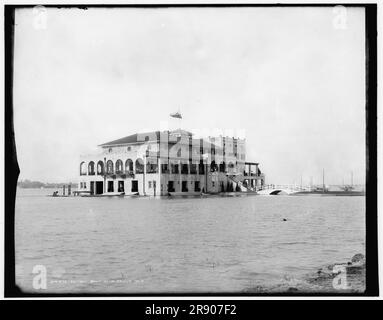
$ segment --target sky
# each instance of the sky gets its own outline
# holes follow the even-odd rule
[[[267,183],[301,183],[321,183],[323,167],[327,184],[350,183],[351,171],[355,185],[365,183],[365,51],[364,9],[355,7],[340,11],[330,7],[180,8],[144,9],[122,8],[56,9],[17,9],[16,16],[14,54],[14,120],[17,155],[21,173],[19,178],[49,182],[75,182],[78,178],[80,155],[94,152],[99,144],[138,132],[181,127],[186,130],[246,135],[247,161],[259,162]],[[168,115],[179,110],[183,117],[181,123]]]

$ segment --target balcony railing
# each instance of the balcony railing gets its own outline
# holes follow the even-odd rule
[[[114,179],[116,178],[116,174],[113,172],[106,172],[105,176],[106,175],[108,177],[110,177]]]
[[[134,178],[135,174],[134,175],[134,171],[128,170],[130,171],[126,171],[126,176],[129,178]]]
[[[245,172],[244,171],[244,176],[249,176],[260,177],[264,174],[258,174],[251,172],[253,173]]]

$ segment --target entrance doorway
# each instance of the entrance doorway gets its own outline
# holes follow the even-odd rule
[[[101,181],[97,181],[96,184],[96,194],[102,194],[103,192],[103,182]]]
[[[174,192],[175,191],[174,186],[174,182],[172,181],[168,181],[168,192]]]
[[[107,192],[114,192],[114,181],[108,181],[108,187]]]
[[[90,195],[94,195],[94,181],[91,181],[90,184]]]
[[[182,192],[188,192],[187,183],[187,181],[182,181]]]
[[[138,192],[138,180],[132,180],[132,185],[131,192]]]
[[[118,192],[124,192],[124,181],[118,181]]]

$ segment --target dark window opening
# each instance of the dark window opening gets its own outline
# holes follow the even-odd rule
[[[173,174],[178,174],[179,172],[179,165],[177,164],[171,164],[172,175]]]
[[[132,183],[131,192],[138,192],[138,181],[136,180],[132,180]]]
[[[107,192],[114,192],[114,182],[112,181],[108,181],[108,187]]]
[[[147,162],[146,172],[149,173],[157,173],[158,171],[158,164],[152,160]]]
[[[181,174],[188,174],[188,164],[182,164]]]
[[[103,182],[101,181],[97,181],[96,184],[96,194],[102,194],[104,192],[103,187]]]
[[[124,192],[124,181],[118,181],[118,192]]]
[[[197,165],[195,164],[190,164],[190,174],[197,174]]]
[[[203,162],[201,161],[199,164],[199,174],[202,175],[205,173],[205,166]]]
[[[210,169],[211,172],[216,172],[218,169],[218,167],[214,160],[211,162]]]
[[[161,164],[161,173],[169,173],[169,169],[168,164]]]
[[[168,192],[174,192],[175,191],[174,186],[174,181],[168,181]]]

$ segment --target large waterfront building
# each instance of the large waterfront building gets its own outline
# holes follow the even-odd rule
[[[221,136],[217,137],[193,138],[193,134],[187,131],[179,129],[172,131],[159,131],[135,134],[100,145],[98,154],[81,156],[79,171],[80,176],[79,185],[79,192],[84,192],[92,195],[120,193],[146,195],[164,195],[175,194],[212,193],[236,191],[257,191],[265,182],[265,176],[261,173],[258,163],[246,161],[246,152],[245,139]]]

